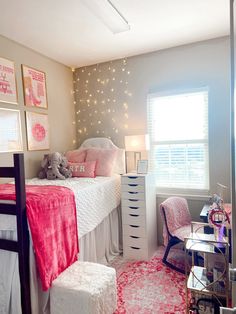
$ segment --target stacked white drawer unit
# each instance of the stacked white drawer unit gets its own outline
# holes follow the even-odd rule
[[[123,239],[123,253],[125,258],[144,260],[149,259],[157,248],[157,233],[156,210],[156,195],[154,178],[152,174],[141,174],[129,173],[122,176],[121,181],[121,186],[122,192],[121,196],[122,208],[122,217]]]

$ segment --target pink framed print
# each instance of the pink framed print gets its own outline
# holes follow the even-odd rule
[[[27,137],[28,150],[32,151],[33,150],[48,150],[49,148],[49,129],[48,116],[47,114],[31,112],[26,112]]]
[[[46,74],[43,72],[24,65],[22,65],[23,88],[24,92],[24,97],[25,105],[34,107],[43,108],[47,109],[48,105],[47,103],[46,82]]]
[[[17,104],[18,103],[17,94],[16,79],[14,62],[5,58],[0,57],[0,102],[4,102],[13,104]]]

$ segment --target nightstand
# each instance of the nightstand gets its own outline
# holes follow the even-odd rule
[[[121,176],[121,193],[122,215],[123,241],[123,254],[125,258],[144,260],[149,259],[155,251],[157,247],[157,233],[156,210],[156,196],[154,175],[150,174],[143,174],[129,173]]]

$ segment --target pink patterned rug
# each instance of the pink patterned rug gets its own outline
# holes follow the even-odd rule
[[[164,249],[160,249],[150,261],[126,261],[120,258],[116,259],[111,266],[115,267],[117,272],[118,305],[117,311],[114,314],[152,314],[156,313],[161,314],[176,314],[185,313],[185,276],[163,265],[161,258]]]

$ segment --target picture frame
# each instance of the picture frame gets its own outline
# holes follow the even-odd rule
[[[23,151],[22,133],[21,130],[21,120],[20,111],[6,108],[0,108],[0,153],[10,152],[14,152]]]
[[[15,65],[13,61],[10,60],[2,57],[0,57],[0,102],[8,103],[13,104],[18,104],[17,86],[16,81]]]
[[[30,111],[26,112],[26,119],[27,141],[27,146],[29,151],[42,150],[47,150],[50,148],[49,137],[49,128],[48,115],[44,113],[28,112]]]
[[[138,160],[137,165],[137,174],[147,174],[148,172],[148,160]]]
[[[46,83],[46,73],[25,65],[22,65],[22,76],[23,82],[24,100],[25,106],[41,108],[46,109],[48,108],[47,96]]]

